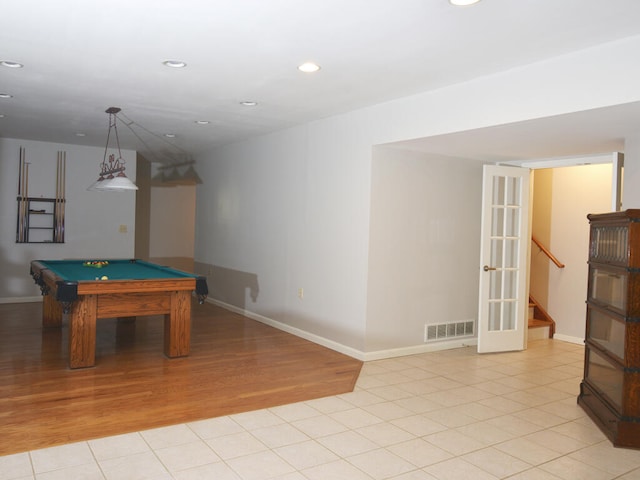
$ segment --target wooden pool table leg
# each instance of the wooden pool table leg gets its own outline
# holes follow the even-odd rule
[[[172,358],[177,357],[188,356],[190,352],[191,312],[191,291],[182,290],[184,291],[175,291],[171,293],[171,300],[170,313],[164,315],[164,352],[166,356]]]
[[[48,294],[43,296],[43,327],[61,327],[63,315],[61,303],[56,300],[52,295]]]
[[[96,333],[97,305],[97,295],[84,295],[79,297],[74,303],[69,318],[69,364],[70,368],[74,368],[91,367],[95,365]]]

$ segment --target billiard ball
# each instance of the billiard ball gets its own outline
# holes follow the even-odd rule
[[[103,276],[102,275],[101,280],[108,280],[108,278],[105,274],[105,276]]]

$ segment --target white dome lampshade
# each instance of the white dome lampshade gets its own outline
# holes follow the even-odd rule
[[[122,171],[118,175],[112,178],[108,178],[102,181],[97,181],[98,185],[94,186],[96,191],[134,191],[139,189]]]

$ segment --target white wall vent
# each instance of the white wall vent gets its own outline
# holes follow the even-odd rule
[[[468,321],[453,322],[438,324],[425,324],[424,331],[424,341],[427,342],[454,338],[459,337],[468,337],[474,335],[474,326],[475,322],[472,320],[466,320]]]

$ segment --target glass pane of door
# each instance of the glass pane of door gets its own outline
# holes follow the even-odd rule
[[[517,329],[518,303],[517,295],[518,289],[518,260],[520,256],[520,241],[519,234],[522,218],[522,177],[496,176],[493,181],[491,232],[490,265],[490,277],[489,306],[489,331],[503,331]]]

